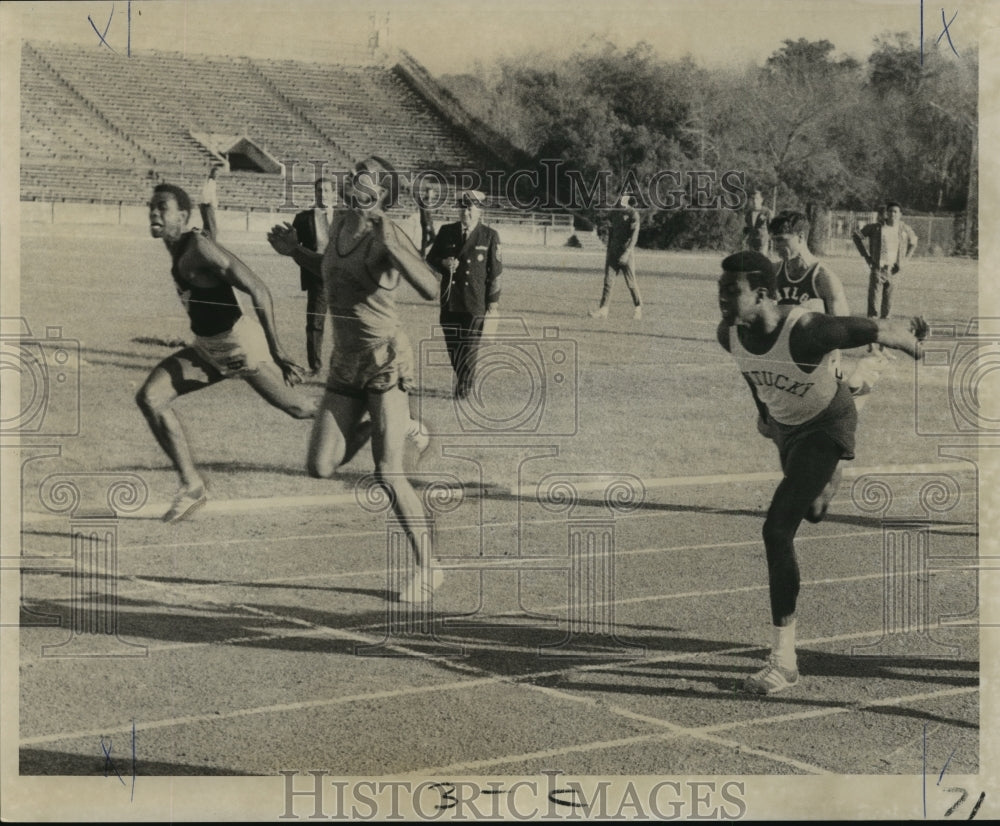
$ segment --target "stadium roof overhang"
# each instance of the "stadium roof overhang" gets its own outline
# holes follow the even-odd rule
[[[215,158],[225,161],[230,171],[248,171],[269,174],[281,174],[284,168],[281,163],[246,135],[236,135],[217,133],[203,133],[190,131],[192,138],[206,148]]]

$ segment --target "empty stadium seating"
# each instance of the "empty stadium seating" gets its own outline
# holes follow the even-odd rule
[[[473,168],[498,168],[502,163],[416,91],[393,68],[383,65],[340,65],[170,53],[124,56],[103,48],[26,41],[21,48],[21,199],[145,204],[153,179],[168,179],[197,190],[211,162],[213,153],[191,133],[246,136],[282,164],[294,163],[294,181],[309,181],[317,160],[336,170],[350,168],[356,161],[372,153],[387,157],[399,170]],[[246,172],[228,174],[220,191],[221,207],[271,210],[288,201],[283,175]],[[295,199],[309,198],[309,186],[296,186]]]

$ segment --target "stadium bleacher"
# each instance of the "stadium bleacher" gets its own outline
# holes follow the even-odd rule
[[[21,200],[144,204],[152,181],[165,178],[197,191],[213,159],[213,150],[194,135],[221,134],[245,137],[291,170],[293,181],[310,181],[317,160],[341,171],[372,152],[387,158],[400,170],[498,169],[504,162],[457,121],[413,87],[397,69],[387,63],[344,65],[157,52],[126,57],[101,48],[61,43],[24,42],[21,63]],[[219,206],[249,210],[273,208],[287,201],[284,175],[240,170],[227,175]],[[295,198],[308,197],[308,187],[296,186]]]

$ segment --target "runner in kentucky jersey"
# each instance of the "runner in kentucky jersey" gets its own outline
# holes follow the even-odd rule
[[[206,501],[205,483],[195,467],[183,429],[173,406],[176,399],[236,375],[243,378],[269,403],[297,419],[313,418],[317,409],[315,403],[291,387],[302,379],[302,369],[284,355],[276,333],[271,295],[266,285],[236,256],[214,241],[206,231],[186,229],[192,210],[191,199],[182,188],[169,184],[156,185],[149,206],[150,234],[155,238],[162,238],[171,256],[173,280],[187,311],[195,338],[194,345],[177,351],[154,368],[135,398],[157,441],[170,458],[180,476],[181,488],[163,519],[171,523],[183,518]],[[250,296],[257,319],[244,314],[237,299],[237,289]]]
[[[926,322],[916,317],[906,327],[898,322],[832,316],[778,303],[773,263],[763,254],[748,250],[725,258],[718,285],[721,320],[717,333],[719,344],[733,355],[759,406],[764,404],[772,425],[784,477],[773,494],[763,530],[769,578],[769,591],[774,634],[772,652],[765,667],[745,681],[746,691],[770,694],[794,685],[798,679],[795,645],[795,612],[800,580],[794,545],[795,535],[803,519],[822,520],[834,491],[830,485],[840,460],[853,458],[857,417],[852,394],[828,369],[829,354],[838,348],[847,349],[875,343],[902,350],[917,358],[920,350],[919,341],[928,334]]]
[[[308,472],[315,477],[330,478],[370,437],[377,479],[389,494],[393,508],[408,537],[417,569],[398,594],[402,602],[425,603],[442,578],[440,570],[431,571],[431,534],[422,505],[403,471],[404,442],[412,430],[407,394],[414,382],[411,347],[401,328],[396,303],[397,289],[404,279],[426,300],[437,298],[438,278],[403,231],[382,212],[390,206],[395,189],[392,169],[383,159],[372,157],[359,163],[344,187],[349,209],[335,212],[326,249],[321,254],[299,245],[291,225],[273,227],[267,238],[278,253],[291,256],[300,266],[322,274],[328,297],[334,343],[326,389],[313,429],[307,460]]]

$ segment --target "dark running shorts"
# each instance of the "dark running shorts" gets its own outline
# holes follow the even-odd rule
[[[830,437],[841,449],[841,459],[848,460],[853,459],[855,454],[855,437],[857,425],[857,412],[852,395],[846,383],[841,383],[827,408],[805,423],[794,425],[785,425],[772,419],[770,423],[772,436],[778,448],[782,466],[784,467],[786,458],[793,447],[805,438],[817,433],[823,433]]]

